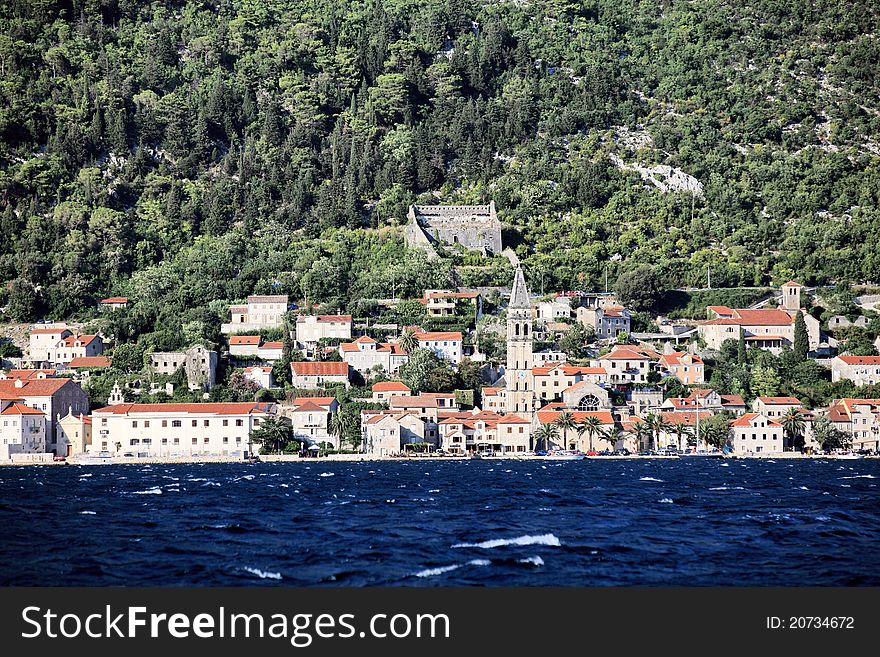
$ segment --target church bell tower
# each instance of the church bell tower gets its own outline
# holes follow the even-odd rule
[[[507,352],[505,377],[506,385],[505,412],[516,414],[531,421],[534,410],[534,388],[532,370],[532,338],[533,320],[529,293],[521,266],[516,267],[512,291],[507,311]]]

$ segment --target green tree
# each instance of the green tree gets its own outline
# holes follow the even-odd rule
[[[536,449],[538,449],[538,445],[543,446],[539,449],[549,450],[556,441],[558,440],[559,434],[557,427],[552,423],[542,423],[535,435],[536,439]]]
[[[788,439],[789,444],[792,448],[801,451],[804,445],[804,441],[803,437],[805,426],[805,422],[802,414],[797,408],[791,408],[781,419],[781,423]]]
[[[813,421],[813,434],[816,441],[827,453],[835,450],[848,448],[852,441],[851,435],[837,428],[828,417],[822,416]]]
[[[804,318],[802,313],[798,312],[795,317],[793,350],[800,361],[806,360],[809,350],[809,339]]]
[[[293,439],[293,434],[292,427],[288,418],[278,417],[270,417],[263,420],[259,428],[252,431],[250,438],[252,443],[257,443],[260,447],[261,451],[267,451],[273,454],[280,454]]]
[[[614,290],[618,300],[627,307],[637,311],[647,311],[654,310],[658,305],[665,289],[656,270],[649,266],[640,266],[634,270],[621,274],[615,283]]]
[[[570,330],[563,335],[559,342],[559,349],[564,352],[569,359],[580,359],[587,356],[586,343],[595,337],[592,327],[587,328],[581,322],[576,322],[571,326]]]
[[[775,396],[779,394],[781,383],[779,376],[775,369],[768,367],[756,367],[752,370],[750,382],[750,387],[753,393],[757,396]]]
[[[593,452],[593,439],[596,437],[601,435],[602,427],[602,422],[600,418],[591,415],[584,418],[578,429],[579,433],[583,433],[587,434],[589,443],[589,450]]]
[[[566,447],[566,449],[570,449],[569,444],[568,435],[569,431],[576,428],[577,424],[572,413],[569,411],[563,411],[554,421],[555,426],[562,432],[562,437],[563,443]]]

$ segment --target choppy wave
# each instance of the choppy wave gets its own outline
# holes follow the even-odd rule
[[[80,512],[81,515],[97,515],[95,511],[85,510]]]
[[[744,487],[738,486],[721,486],[717,487],[711,487],[707,490],[714,491],[738,490],[745,490]]]
[[[638,480],[641,481],[645,481],[658,482],[663,483],[663,480],[661,479],[656,478],[652,477],[642,477]]]
[[[875,479],[876,477],[872,475],[868,474],[866,475],[859,475],[840,477],[840,479],[858,479],[862,478],[867,479]]]
[[[501,547],[514,545],[518,546],[533,545],[541,545],[555,547],[561,546],[560,540],[551,533],[540,535],[527,535],[509,539],[494,539],[476,543],[461,543],[452,545],[452,548],[474,548],[491,549]]]
[[[675,502],[670,498],[663,498],[658,501],[659,503],[663,503],[672,504]]]
[[[131,494],[161,494],[163,493],[162,489],[158,487],[154,487],[146,490],[136,491],[132,491]]]
[[[262,579],[266,579],[281,580],[282,578],[281,573],[264,571],[256,568],[245,566],[244,570],[257,576]]]
[[[519,560],[519,563],[530,564],[536,566],[543,566],[544,562],[540,555],[535,555]]]
[[[322,477],[330,477],[335,476],[335,473],[331,472],[323,472],[325,473],[321,473],[317,476]]]
[[[416,577],[423,578],[435,576],[456,570],[464,566],[470,565],[477,566],[487,566],[491,564],[491,561],[483,559],[474,559],[462,564],[453,564],[446,566],[437,567],[423,570],[413,574]]]

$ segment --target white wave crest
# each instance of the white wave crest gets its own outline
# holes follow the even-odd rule
[[[718,487],[713,487],[708,489],[708,490],[715,491],[738,490],[744,490],[744,488],[740,486],[735,486],[731,487],[725,486],[722,486]]]
[[[538,555],[533,556],[518,560],[518,563],[529,564],[536,566],[543,566],[544,562],[542,558]]]
[[[88,510],[85,510],[80,512],[81,515],[97,515],[96,512]]]
[[[163,492],[161,488],[155,487],[150,489],[139,491],[132,491],[132,494],[162,494]]]
[[[506,546],[515,545],[521,546],[530,545],[540,545],[556,547],[562,546],[560,540],[554,535],[549,533],[541,535],[527,535],[509,539],[497,539],[489,540],[478,543],[461,543],[452,545],[452,548],[478,548],[489,549]]]
[[[317,476],[324,477],[330,477],[335,476],[335,473],[331,472],[324,472],[326,473],[321,473]]]
[[[663,498],[658,501],[660,503],[664,503],[673,504],[674,502],[672,499],[668,498]]]
[[[262,579],[266,579],[281,580],[282,578],[281,573],[273,572],[263,571],[259,569],[245,566],[244,570],[258,576]]]
[[[491,560],[481,559],[473,559],[464,564],[455,564],[422,570],[414,574],[415,577],[424,578],[439,575],[456,570],[466,565],[481,566],[487,566],[491,564]]]
[[[657,478],[649,477],[642,477],[638,480],[643,481],[647,481],[658,482],[662,483],[664,481],[662,480]]]
[[[875,479],[876,477],[872,475],[868,474],[866,475],[858,475],[852,476],[840,477],[840,479],[858,479],[862,478],[869,479]]]

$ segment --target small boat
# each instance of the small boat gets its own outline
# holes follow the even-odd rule
[[[835,458],[840,459],[851,460],[860,459],[864,458],[864,455],[851,452],[847,452],[840,454],[836,455]]]
[[[715,458],[717,459],[724,458],[723,452],[695,451],[697,452],[684,452],[679,455],[680,458]]]
[[[560,460],[564,461],[581,460],[585,459],[585,454],[577,451],[559,450],[553,450],[555,451],[548,452],[546,456],[538,457],[547,460]]]

